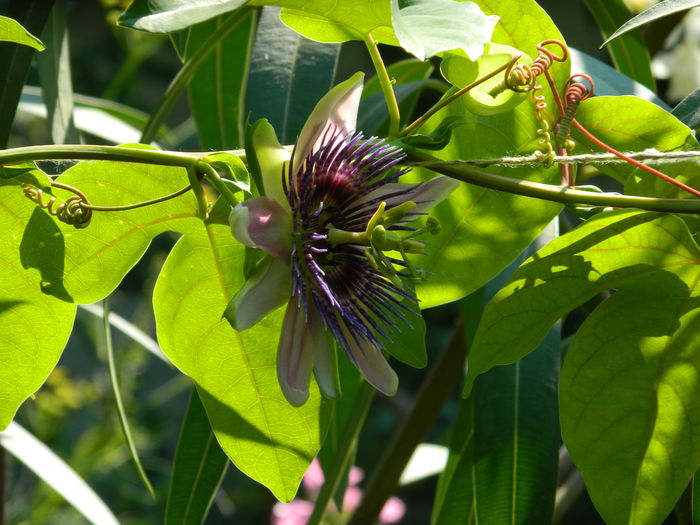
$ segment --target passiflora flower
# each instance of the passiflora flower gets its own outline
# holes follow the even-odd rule
[[[414,291],[401,280],[421,277],[406,255],[423,252],[423,244],[412,237],[436,227],[434,221],[416,229],[408,225],[450,192],[458,183],[442,176],[420,184],[400,184],[395,181],[408,170],[396,167],[405,157],[402,150],[374,137],[366,139],[354,130],[364,76],[360,72],[334,88],[321,99],[304,126],[291,155],[278,142],[269,123],[260,120],[253,129],[252,138],[261,173],[264,196],[248,199],[231,210],[230,220],[233,236],[245,245],[264,250],[270,255],[263,259],[228,307],[225,316],[238,331],[247,329],[275,309],[287,303],[277,354],[277,373],[282,390],[290,403],[298,407],[307,400],[312,369],[323,393],[331,398],[338,395],[335,347],[336,340],[373,387],[388,395],[395,394],[399,380],[383,355],[383,340],[391,340],[391,334],[410,324],[410,315],[419,315],[404,303],[416,304]],[[401,254],[401,259],[387,255],[391,250]]]

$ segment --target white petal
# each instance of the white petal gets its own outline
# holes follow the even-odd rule
[[[302,406],[308,398],[310,377],[313,364],[312,339],[312,329],[306,322],[303,307],[299,306],[295,297],[292,297],[287,306],[278,348],[277,359],[277,371],[279,383],[286,398],[293,406]]]
[[[340,385],[338,373],[337,357],[334,338],[326,328],[315,306],[311,305],[309,312],[309,323],[312,331],[313,341],[312,347],[314,363],[313,369],[316,380],[321,390],[325,396],[332,398],[337,398],[340,394]]]
[[[251,327],[267,315],[281,306],[288,301],[291,294],[291,267],[278,258],[268,256],[267,260],[263,260],[253,274],[236,294],[227,307],[224,316],[236,330],[241,331]]]
[[[357,115],[363,84],[364,76],[363,72],[357,72],[347,80],[335,86],[319,101],[307,120],[298,138],[294,155],[294,165],[292,169],[294,174],[308,154],[318,149],[323,133],[329,126],[333,126],[334,131],[341,131],[350,132],[355,130]]]

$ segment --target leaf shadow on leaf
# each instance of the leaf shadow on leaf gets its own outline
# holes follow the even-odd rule
[[[0,301],[0,314],[1,314],[6,311],[8,311],[15,307],[25,303],[27,301],[9,300],[4,300]]]
[[[35,208],[26,226],[20,246],[20,256],[22,265],[25,269],[34,268],[40,271],[41,277],[41,288],[42,292],[68,302],[74,302],[63,283],[64,269],[65,241],[62,233],[55,222],[50,216],[39,208]]]
[[[223,403],[198,383],[197,390],[204,405],[211,425],[216,434],[228,436],[237,440],[243,440],[266,444],[276,448],[285,449],[309,462],[314,458],[301,448],[294,447],[276,440],[263,433],[246,419],[245,415],[234,410],[228,405]],[[324,406],[322,402],[321,407],[321,417],[324,418]],[[321,425],[322,430],[328,425]],[[213,417],[214,412],[218,415]]]

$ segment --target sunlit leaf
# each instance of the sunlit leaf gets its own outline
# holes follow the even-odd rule
[[[315,0],[311,2],[304,0],[251,0],[247,5],[273,5],[282,7],[281,20],[291,28],[308,38],[322,42],[345,42],[351,40],[361,40],[370,35],[380,43],[399,45],[392,27],[390,0],[361,0],[353,2],[339,2],[335,0]]]
[[[471,389],[477,376],[492,367],[514,362],[531,352],[558,318],[600,293],[615,290],[585,321],[568,350],[560,383],[560,404],[562,435],[572,458],[581,471],[592,500],[607,523],[659,523],[668,514],[700,463],[700,448],[695,444],[700,433],[700,407],[698,394],[700,354],[696,328],[700,321],[699,250],[683,221],[674,216],[624,211],[601,214],[556,240],[526,262],[486,308],[470,356],[467,390]]]
[[[476,60],[481,54],[486,43],[490,41],[494,26],[498,20],[497,16],[485,16],[473,2],[456,2],[452,0],[414,0],[399,9],[399,0],[392,0],[392,21],[395,33],[402,47],[420,60],[425,60],[442,51],[457,49],[463,49],[472,60]]]
[[[33,48],[39,51],[43,51],[45,48],[44,44],[34,36],[15,20],[4,16],[0,16],[0,41],[10,42],[25,45]]]
[[[119,19],[119,23],[124,26],[156,33],[168,33],[182,29],[237,9],[244,4],[246,0],[135,0],[122,14]]]
[[[0,179],[0,228],[3,233],[0,237],[0,261],[2,268],[0,275],[0,288],[3,292],[0,302],[0,330],[3,335],[3,350],[0,354],[0,429],[6,428],[13,418],[19,406],[41,386],[57,362],[72,330],[76,306],[44,292],[45,284],[50,277],[45,271],[39,271],[32,262],[34,258],[57,259],[63,257],[59,231],[52,219],[25,197],[21,188],[16,181]],[[25,232],[29,224],[42,225],[47,234],[44,243],[32,256],[27,246],[32,242]],[[37,178],[43,176],[39,171]]]
[[[661,152],[668,151],[698,150],[700,145],[690,129],[671,114],[654,104],[631,96],[620,97],[595,97],[582,102],[577,113],[577,120],[597,138],[622,152],[641,152],[650,148]],[[688,197],[689,194],[663,180],[626,163],[610,163],[597,166],[602,171],[624,182],[626,193],[645,196],[662,197]],[[666,174],[692,187],[700,187],[700,174],[695,160],[668,163],[646,162]],[[576,153],[601,153],[601,149],[576,131],[572,134],[576,140]]]
[[[327,424],[326,406],[314,382],[308,402],[297,409],[288,403],[279,387],[276,370],[276,349],[282,322],[281,309],[268,316],[254,327],[242,332],[236,332],[222,315],[233,294],[243,283],[244,247],[233,238],[227,221],[228,207],[223,204],[212,216],[206,225],[199,223],[188,229],[169,255],[158,279],[154,292],[154,301],[158,338],[163,350],[178,368],[194,380],[219,444],[237,467],[247,475],[267,486],[279,500],[289,501],[294,497],[301,478],[318,450]]]

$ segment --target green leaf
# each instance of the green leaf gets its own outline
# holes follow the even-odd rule
[[[89,522],[98,525],[118,525],[118,520],[106,505],[86,482],[59,457],[52,450],[21,426],[13,421],[0,435],[0,445],[31,470],[48,485],[59,494]]]
[[[462,184],[444,201],[430,212],[441,221],[442,230],[439,234],[425,239],[427,256],[415,258],[416,265],[432,273],[428,281],[417,286],[421,307],[426,308],[461,298],[482,286],[502,270],[522,252],[561,209],[559,205],[470,185]],[[434,116],[419,132],[430,133],[445,119],[453,116],[467,118],[466,123],[454,128],[452,143],[434,155],[441,159],[458,159],[497,158],[507,154],[531,152],[538,148],[537,122],[532,105],[523,103],[509,112],[490,116],[475,116],[458,100]],[[499,5],[500,20],[494,31],[493,41],[530,52],[542,39],[562,37],[549,18],[534,1],[503,0]],[[556,168],[501,168],[487,170],[529,180],[554,183],[560,178]],[[556,83],[563,83],[569,77],[567,64],[557,64],[552,68]],[[493,14],[486,1],[479,1],[479,5],[486,14]],[[405,179],[418,178],[423,170],[414,169]],[[546,90],[546,99],[552,108],[553,100]]]
[[[54,222],[28,199],[16,181],[0,179],[0,228],[3,234],[0,238],[0,260],[2,264],[0,275],[0,288],[3,292],[0,302],[0,330],[3,335],[3,350],[0,354],[0,430],[4,429],[12,420],[19,406],[41,386],[57,362],[72,330],[76,306],[43,292],[44,284],[51,279],[51,275],[37,269],[36,258],[63,258],[60,233]],[[33,241],[25,231],[31,225],[42,228],[46,233],[44,244],[31,256],[26,247]],[[46,177],[38,169],[36,179]]]
[[[515,362],[533,350],[556,321],[597,294],[613,288],[617,292],[601,304],[585,321],[567,352],[560,383],[560,404],[562,435],[573,460],[582,473],[592,500],[607,523],[660,523],[672,508],[700,463],[700,447],[693,444],[700,430],[700,406],[696,390],[700,355],[695,326],[700,322],[698,265],[700,251],[684,223],[676,216],[624,211],[600,214],[575,230],[555,240],[520,267],[511,280],[487,306],[470,354],[467,391],[471,389],[478,375],[495,366]]]
[[[68,36],[66,25],[66,0],[58,0],[54,5],[42,35],[49,47],[48,52],[40,54],[37,58],[37,63],[42,89],[42,94],[47,110],[47,118],[52,140],[55,144],[74,143],[79,142],[73,119],[73,90],[71,78]]]
[[[31,47],[39,51],[43,51],[45,48],[44,44],[39,39],[34,36],[15,20],[4,16],[0,16],[0,41],[15,43]]]
[[[399,0],[391,0],[392,20],[394,30],[401,46],[420,60],[425,60],[442,51],[461,49],[474,61],[482,54],[485,44],[490,41],[494,26],[498,20],[498,16],[485,16],[473,2],[455,2],[451,0],[412,0],[399,10]]]
[[[630,31],[614,42],[610,42],[608,49],[614,64],[619,71],[652,90],[655,90],[655,80],[652,74],[649,52],[645,41],[640,31]],[[596,20],[603,38],[607,38],[624,22],[629,19],[631,13],[622,0],[586,0],[585,4]]]
[[[560,356],[560,340],[559,327],[555,325],[537,350],[518,363],[493,370],[477,379],[470,396],[462,401],[459,418],[454,424],[448,465],[441,477],[432,522],[443,524],[469,523],[470,518],[487,525],[551,523],[557,480],[557,465],[559,442],[559,432],[557,412],[557,385]],[[466,299],[463,308],[468,340],[473,340],[474,332],[482,307],[481,294]],[[530,254],[557,237],[557,224],[554,220],[525,253]],[[486,286],[486,300],[494,294],[517,266],[518,260]],[[468,501],[455,501],[464,498]]]
[[[692,129],[700,128],[700,89],[697,89],[686,97],[673,109],[672,114],[687,126]]]
[[[204,407],[195,388],[192,392],[183,423],[172,470],[164,521],[165,525],[199,525],[203,523],[228,465],[228,459],[217,442],[208,420]]]
[[[399,104],[402,126],[407,125],[411,120],[420,95],[434,69],[430,62],[422,62],[411,58],[393,63],[387,67],[388,77],[394,80],[394,92]],[[368,135],[387,136],[389,124],[387,107],[377,75],[373,75],[364,85],[357,121],[357,130],[362,130]]]
[[[602,96],[633,95],[653,103],[666,110],[671,110],[670,106],[649,89],[594,57],[574,48],[569,47],[571,70],[590,75],[595,81],[595,95]]]
[[[283,7],[280,17],[285,24],[302,35],[315,41],[339,43],[351,40],[362,40],[370,35],[380,43],[398,45],[392,26],[390,0],[360,0],[352,2],[339,2],[335,0],[315,0],[311,3],[306,0],[252,0],[246,5],[271,5]]]
[[[251,122],[261,118],[267,118],[274,128],[280,141],[284,144],[294,143],[306,120],[318,101],[332,86],[340,47],[321,44],[305,39],[281,24],[278,18],[279,9],[274,8],[264,8],[259,21],[251,63],[246,100],[246,115],[250,115]]]
[[[29,223],[26,232],[26,253],[31,255],[31,266],[42,271],[44,291],[68,301],[79,303],[93,303],[109,295],[141,257],[154,237],[166,231],[181,231],[190,222],[198,222],[196,201],[191,191],[181,196],[155,205],[124,211],[94,212],[90,223],[86,228],[77,230],[72,226],[57,221],[42,210],[35,210],[42,217]],[[120,206],[141,202],[175,192],[188,184],[186,172],[181,168],[120,162],[84,161],[68,169],[57,181],[77,188],[84,192],[94,206]],[[60,253],[49,257],[43,246],[49,241]],[[73,194],[61,189],[54,189],[53,193],[62,201]]]
[[[293,407],[285,399],[277,380],[275,355],[282,322],[282,311],[278,310],[244,332],[236,332],[222,315],[232,296],[243,284],[244,246],[233,240],[227,220],[229,206],[224,204],[215,207],[207,224],[199,222],[191,226],[168,256],[154,289],[154,304],[158,337],[164,351],[176,366],[196,382],[201,399],[219,443],[228,456],[241,471],[268,487],[279,500],[289,501],[293,498],[303,474],[320,447],[327,423],[327,404],[323,402],[318,388],[312,382],[309,400],[300,408]]]
[[[657,4],[653,5],[641,13],[627,21],[621,26],[605,41],[601,47],[606,45],[613,40],[626,33],[646,24],[677,12],[687,10],[700,5],[700,1],[696,0],[663,0]]]
[[[596,97],[583,101],[578,110],[576,118],[595,137],[622,152],[643,151],[651,147],[661,152],[670,151],[696,150],[700,147],[691,130],[671,114],[654,104],[631,96],[619,97]],[[626,163],[597,164],[601,171],[625,183],[625,193],[636,195],[658,197],[688,197],[687,193],[663,180]],[[694,160],[669,163],[655,163],[651,161],[645,163],[692,187],[700,187],[700,175]],[[576,146],[575,153],[601,153],[600,149],[576,131],[574,135]]]
[[[8,142],[12,125],[24,82],[35,54],[35,49],[25,46],[18,46],[12,43],[0,43],[0,148],[5,148]],[[26,0],[22,2],[12,3],[6,14],[22,23],[30,31],[37,34],[41,33],[51,10],[54,0]]]
[[[397,318],[393,323],[398,329],[395,331],[387,330],[388,339],[382,338],[384,342],[383,346],[389,355],[415,368],[424,368],[428,362],[425,342],[426,332],[426,326],[417,303],[406,298],[402,298],[400,302],[412,313],[405,312],[405,322]],[[379,326],[386,325],[382,321],[377,319]],[[404,285],[410,287],[409,283]]]
[[[235,30],[218,43],[207,57],[199,66],[194,76],[190,81],[188,93],[191,110],[197,127],[201,150],[220,150],[240,148],[243,144],[243,121],[245,117],[243,107],[248,69],[247,67],[232,67],[232,64],[247,64],[252,44],[252,35],[255,29],[256,10],[248,9],[244,18]],[[189,59],[223,22],[226,17],[218,16],[190,28],[184,58]]]
[[[402,139],[403,144],[412,147],[431,150],[439,150],[445,148],[450,141],[452,136],[452,132],[453,128],[465,122],[465,117],[454,116],[447,118],[441,122],[434,131],[427,135],[419,134],[410,135]]]
[[[120,25],[154,33],[168,33],[188,27],[210,19],[222,14],[235,10],[244,4],[246,0],[230,0],[226,1],[216,0],[134,0],[128,8],[123,12],[118,21]]]

